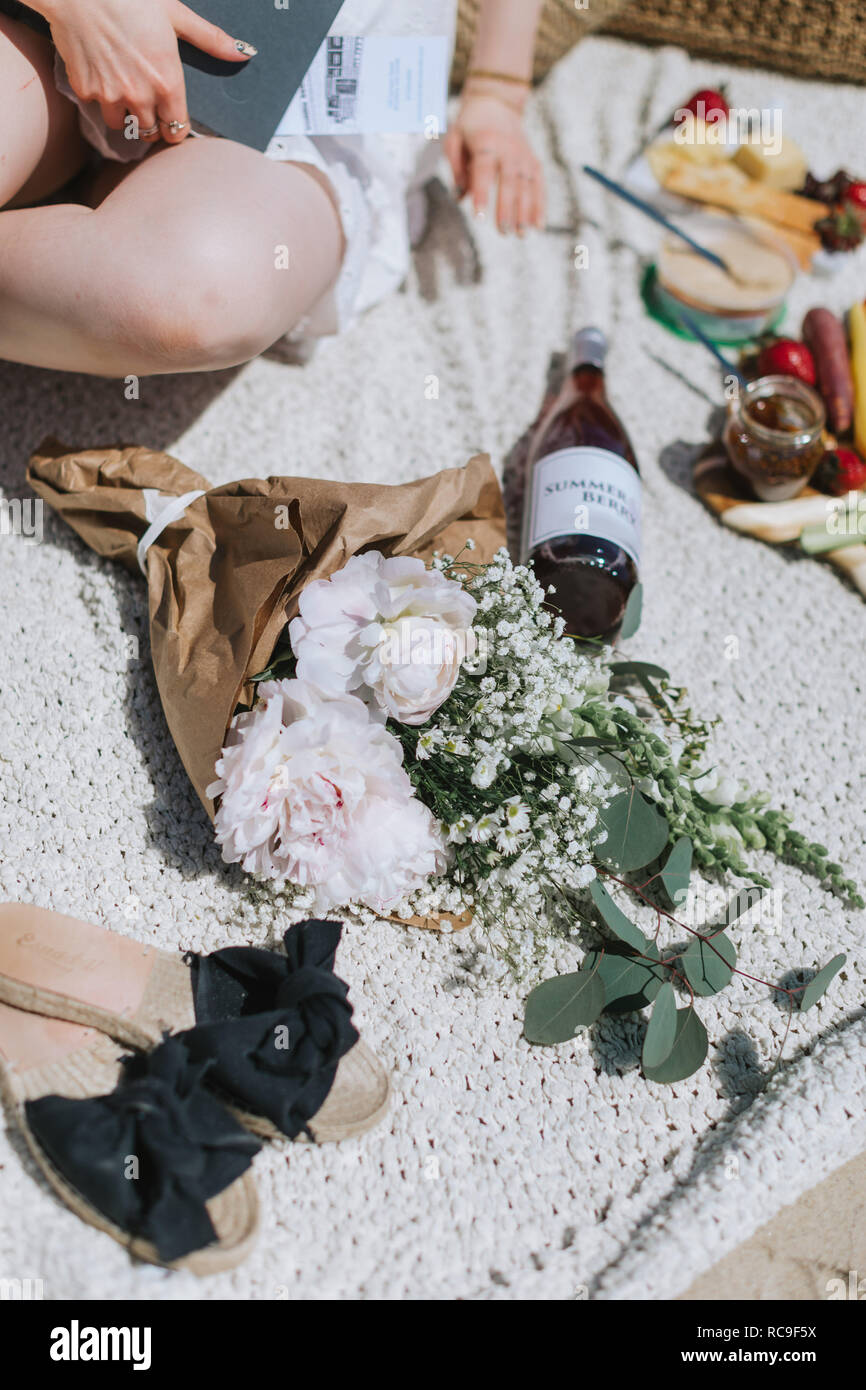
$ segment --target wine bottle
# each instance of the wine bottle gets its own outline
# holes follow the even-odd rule
[[[545,394],[537,415],[505,458],[503,469],[502,484],[508,535],[508,547],[515,562],[519,564],[521,554],[529,453],[540,428],[559,399],[566,374],[568,360],[565,353],[555,352],[551,356],[548,366]]]
[[[568,634],[614,642],[622,624],[628,599],[637,582],[640,559],[641,482],[637,461],[627,433],[606,398],[604,368],[608,343],[599,329],[587,328],[575,335],[567,376],[557,403],[542,422],[528,452],[521,555],[523,563],[531,561],[540,584],[556,588],[549,603],[564,616]]]

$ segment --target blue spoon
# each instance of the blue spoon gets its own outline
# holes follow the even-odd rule
[[[695,321],[685,310],[678,308],[677,313],[681,322],[692,335],[709,351],[724,369],[726,374],[734,376],[744,389],[747,385],[747,379],[735,364],[725,357],[718,347],[703,331]]]
[[[608,190],[642,212],[686,243],[698,254],[727,273],[732,273],[723,258],[700,244],[654,207],[593,167],[585,164],[583,170]]]

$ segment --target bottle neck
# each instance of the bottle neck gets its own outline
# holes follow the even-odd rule
[[[590,396],[600,400],[604,399],[606,395],[606,389],[604,372],[602,368],[590,363],[578,363],[572,367],[569,377],[569,381],[573,392],[580,396]]]
[[[601,330],[595,327],[587,327],[575,334],[572,342],[570,358],[572,367],[586,364],[594,366],[603,371],[608,351],[607,339]]]

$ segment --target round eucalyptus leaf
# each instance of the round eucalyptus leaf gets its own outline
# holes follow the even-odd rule
[[[681,965],[695,994],[702,997],[713,995],[725,988],[730,982],[736,961],[736,948],[724,932],[716,932],[711,939],[711,943],[697,937],[693,939],[681,958]]]
[[[806,1011],[821,999],[832,981],[846,963],[846,954],[840,954],[835,957],[819,971],[806,987],[800,998],[800,1011]]]
[[[657,962],[658,953],[653,944],[649,943],[648,954],[651,959],[641,959],[633,955],[611,950],[606,951],[599,967],[599,974],[603,980],[605,995],[605,1012],[614,1015],[638,1011],[654,1001],[662,986],[669,976],[669,971]]]
[[[639,629],[642,617],[643,597],[643,584],[637,583],[631,592],[627,601],[620,635],[622,639],[626,640],[635,635]]]
[[[645,867],[661,854],[668,842],[669,828],[666,817],[633,786],[629,790],[618,794],[600,814],[600,823],[608,831],[605,841],[595,847],[596,857],[607,867],[620,872],[628,872]]]
[[[596,878],[590,885],[590,895],[605,923],[615,936],[641,953],[646,951],[649,943],[643,932],[627,918],[603,885],[600,879]]]
[[[680,837],[673,846],[660,874],[661,882],[670,904],[675,908],[682,906],[688,895],[691,872],[693,848],[691,840],[687,837]]]
[[[529,1042],[548,1045],[571,1040],[578,1028],[589,1026],[599,1017],[605,1002],[604,988],[598,966],[598,953],[591,953],[593,960],[588,957],[580,971],[552,978],[539,985],[530,993],[525,1005],[524,1034]]]
[[[651,1067],[644,1065],[644,1073],[648,1080],[669,1084],[685,1079],[698,1070],[706,1059],[708,1048],[708,1038],[706,1030],[693,1007],[677,1011],[676,1019],[676,1032],[672,1048],[665,1059],[659,1065]]]
[[[669,1056],[675,1043],[677,1032],[677,1013],[675,992],[671,983],[667,980],[661,987],[655,1002],[645,1037],[642,1057],[644,1070],[658,1068]]]

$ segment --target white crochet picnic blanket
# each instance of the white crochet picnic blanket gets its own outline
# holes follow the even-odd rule
[[[721,715],[732,769],[773,795],[861,881],[866,880],[863,822],[866,609],[832,570],[725,532],[689,491],[689,467],[719,400],[719,374],[699,347],[682,345],[644,315],[638,297],[639,255],[651,247],[655,231],[575,173],[585,159],[619,173],[642,136],[697,87],[729,77],[736,105],[783,107],[786,130],[810,149],[820,173],[862,156],[862,92],[692,62],[679,50],[653,51],[593,38],[561,63],[535,101],[530,119],[551,186],[550,232],[518,244],[439,201],[406,289],[302,368],[264,359],[238,372],[143,382],[140,402],[125,401],[123,386],[4,366],[0,374],[1,482],[6,500],[23,496],[25,457],[48,431],[81,446],[126,439],[169,449],[214,481],[283,472],[393,482],[424,475],[489,449],[498,465],[536,410],[549,354],[589,320],[610,330],[609,391],[633,434],[646,482],[646,619],[631,652],[664,663],[707,715]],[[786,1019],[765,991],[741,982],[702,1008],[713,1041],[707,1067],[673,1088],[646,1084],[639,1072],[640,1028],[606,1023],[575,1043],[537,1050],[522,1040],[522,990],[480,984],[474,937],[443,939],[389,925],[347,930],[337,967],[351,984],[363,1033],[393,1074],[394,1109],[382,1129],[336,1148],[270,1147],[255,1161],[264,1210],[260,1244],[241,1269],[206,1281],[143,1267],[60,1205],[34,1170],[12,1125],[0,1137],[0,1277],[43,1278],[46,1298],[661,1298],[675,1295],[778,1210],[866,1145],[866,1026],[863,1021],[863,921],[793,870],[778,871],[779,929],[739,935],[742,967],[771,980],[847,950],[850,962],[820,1006],[794,1022],[780,1073],[763,1089]],[[283,926],[239,872],[226,871],[167,734],[148,661],[143,584],[87,551],[65,526],[46,516],[44,543],[0,535],[0,898],[30,899],[166,946],[209,950],[228,943],[276,943]],[[862,258],[853,258],[842,278],[800,284],[792,304],[792,328],[812,303],[845,309],[866,287]],[[575,269],[575,243],[589,247],[589,269]]]

